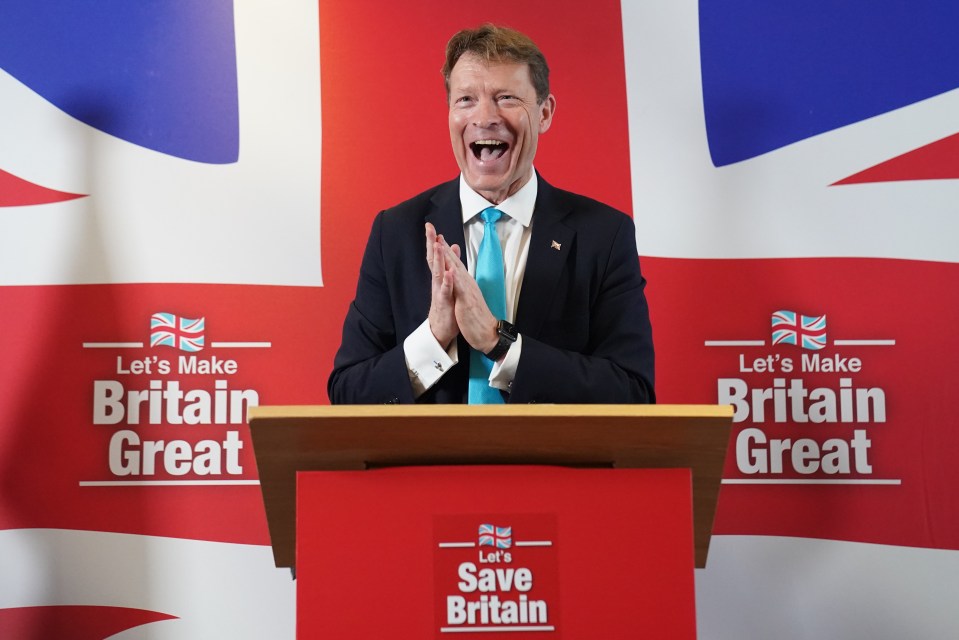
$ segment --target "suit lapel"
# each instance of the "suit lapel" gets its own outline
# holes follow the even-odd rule
[[[552,299],[561,274],[573,247],[575,231],[564,224],[563,220],[572,208],[571,202],[536,174],[539,184],[533,218],[532,232],[526,270],[523,281],[516,321],[519,330],[533,337],[538,336],[549,309],[548,301]]]
[[[459,244],[461,251],[461,260],[466,264],[465,235],[462,217],[462,209],[459,197],[459,180],[457,179],[443,185],[436,191],[431,199],[432,208],[425,217],[425,221],[433,224],[439,234],[443,235],[449,245]],[[425,235],[424,237],[424,253],[425,251]]]

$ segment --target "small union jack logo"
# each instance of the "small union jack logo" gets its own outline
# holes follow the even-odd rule
[[[512,545],[511,535],[512,537],[511,527],[498,527],[491,524],[480,524],[478,530],[478,546],[489,546],[501,549],[510,549]]]
[[[809,350],[818,350],[826,347],[826,316],[802,316],[793,311],[780,310],[773,313],[771,317],[772,333],[772,345],[785,344],[797,345]]]
[[[152,315],[150,324],[151,332],[151,347],[166,346],[189,352],[200,352],[204,347],[205,318],[192,319],[180,317],[170,313],[159,312]]]

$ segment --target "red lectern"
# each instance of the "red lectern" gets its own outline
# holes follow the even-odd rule
[[[250,423],[276,564],[297,568],[297,625],[299,638],[447,638],[456,633],[520,634],[526,640],[572,638],[695,638],[693,562],[704,567],[731,423],[732,408],[711,406],[509,405],[501,406],[436,406],[260,407],[252,410]]]

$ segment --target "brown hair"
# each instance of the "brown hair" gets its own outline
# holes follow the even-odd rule
[[[541,104],[549,94],[549,69],[544,56],[535,43],[526,35],[516,30],[487,23],[475,29],[464,29],[453,35],[447,44],[445,63],[442,70],[448,99],[450,92],[450,73],[461,56],[467,53],[477,55],[488,63],[506,62],[528,64],[531,81],[536,92],[537,102]]]

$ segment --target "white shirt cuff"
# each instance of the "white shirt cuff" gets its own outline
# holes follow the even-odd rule
[[[431,332],[428,318],[404,340],[403,346],[405,357],[414,397],[418,398],[432,386],[452,367],[458,363],[457,340],[452,340],[448,350],[443,349]]]
[[[511,387],[519,362],[522,345],[522,335],[519,334],[516,341],[511,345],[503,359],[498,362],[494,362],[489,378],[491,387],[507,392],[511,392]]]

